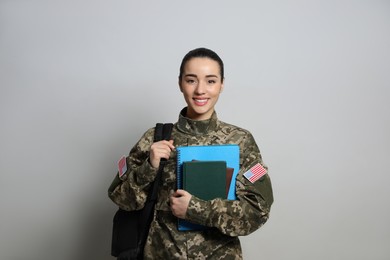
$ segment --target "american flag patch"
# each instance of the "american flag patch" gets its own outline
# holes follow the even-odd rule
[[[126,157],[124,156],[118,161],[118,165],[119,177],[121,177],[126,173],[127,169]]]
[[[253,183],[259,179],[267,173],[267,170],[259,163],[258,163],[255,165],[249,170],[245,173],[244,174],[245,177],[252,183]]]

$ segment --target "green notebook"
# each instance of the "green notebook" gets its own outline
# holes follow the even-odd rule
[[[183,163],[182,188],[200,199],[209,200],[217,198],[221,198],[226,199],[226,179],[227,174],[225,161],[187,161]],[[207,227],[193,223],[192,223],[182,219],[178,219],[178,228],[180,231],[197,230],[203,230]]]
[[[217,198],[221,198],[226,199],[226,161],[190,161],[183,163],[183,189],[187,191],[197,197],[204,200],[209,200]]]

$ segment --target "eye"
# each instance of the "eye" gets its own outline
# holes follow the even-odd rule
[[[211,84],[215,84],[216,82],[216,80],[208,80],[208,83]]]
[[[190,79],[186,79],[186,83],[191,84],[193,84],[197,82],[193,79],[188,78]]]

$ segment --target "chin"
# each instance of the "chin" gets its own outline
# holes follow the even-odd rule
[[[197,107],[194,109],[193,110],[196,114],[201,115],[207,114],[210,110],[211,109],[200,107],[201,108]]]

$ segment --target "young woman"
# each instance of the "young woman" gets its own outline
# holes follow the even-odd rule
[[[178,122],[173,125],[172,140],[153,143],[154,128],[149,129],[131,150],[127,159],[128,171],[121,178],[121,182],[113,191],[109,192],[109,197],[122,208],[128,210],[137,210],[142,208],[146,200],[150,183],[154,180],[160,160],[164,158],[169,160],[162,175],[162,182],[158,195],[154,218],[152,222],[144,252],[144,259],[242,259],[242,253],[238,236],[248,235],[256,230],[268,220],[273,198],[271,183],[268,173],[264,175],[259,179],[250,180],[243,175],[257,166],[267,168],[263,163],[259,149],[251,133],[244,129],[218,120],[215,110],[215,105],[224,87],[224,66],[222,61],[216,53],[206,48],[200,48],[190,51],[183,59],[180,67],[179,82],[179,87],[188,106],[180,111]],[[208,201],[202,200],[184,190],[176,190],[176,154],[175,147],[180,146],[203,145],[215,145],[218,144],[237,144],[240,148],[240,169],[236,181],[236,192],[237,200],[215,199]],[[207,226],[212,228],[201,231],[177,231],[177,218],[185,219],[191,222]]]

